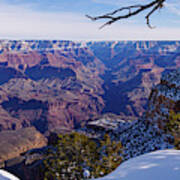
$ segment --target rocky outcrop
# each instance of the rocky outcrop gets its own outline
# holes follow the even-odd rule
[[[0,162],[1,164],[7,160],[18,157],[19,156],[29,150],[46,146],[47,144],[47,139],[41,134],[33,127],[28,127],[30,128],[26,128],[15,131],[7,130],[9,131],[4,131],[0,132]]]
[[[174,137],[169,133],[165,131],[166,126],[169,119],[170,112],[173,111],[176,113],[180,113],[180,108],[179,104],[180,100],[180,70],[176,70],[171,72],[164,75],[161,81],[158,85],[154,87],[149,98],[148,108],[146,112],[142,117],[137,120],[131,121],[121,117],[110,116],[101,118],[94,121],[89,122],[87,126],[83,131],[83,132],[92,137],[97,138],[102,138],[105,133],[109,133],[112,139],[119,140],[121,141],[124,148],[123,156],[125,160],[142,154],[161,149],[166,149],[174,147]]]
[[[87,128],[79,130],[92,138],[103,138],[104,134],[108,133],[109,135],[110,133],[111,138],[117,141],[121,141],[121,142],[123,146],[123,153],[122,155],[124,160],[126,160],[155,150],[171,148],[173,147],[173,138],[170,134],[166,134],[161,130],[156,128],[150,124],[144,121],[146,120],[142,118],[141,119],[127,122],[122,118],[115,124],[117,125],[112,128],[112,123],[114,119],[109,120],[109,123],[107,120],[105,126],[102,120],[88,123]]]
[[[172,111],[176,113],[180,113],[180,69],[177,70],[169,73],[168,73],[162,77],[160,84],[154,87],[149,98],[148,110],[145,115],[146,120],[152,124],[153,125],[157,125],[159,129],[164,129],[169,120],[170,112]]]

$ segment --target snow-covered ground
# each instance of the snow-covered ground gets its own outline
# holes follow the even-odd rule
[[[125,162],[119,166],[116,170],[105,177],[96,179],[99,180],[180,180],[180,150],[176,150],[170,149],[172,150],[163,150],[157,151],[143,155],[131,159]]]
[[[20,180],[18,178],[6,171],[0,169],[0,180]]]

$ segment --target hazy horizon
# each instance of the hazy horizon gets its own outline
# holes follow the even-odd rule
[[[42,1],[32,0],[0,0],[0,39],[43,39],[50,40],[54,39],[63,40],[72,40],[74,41],[81,40],[89,41],[94,40],[98,41],[105,40],[175,40],[180,39],[180,19],[179,21],[180,11],[178,8],[180,4],[179,0],[171,0],[171,2],[167,1],[164,8],[160,11],[155,13],[151,18],[151,24],[157,27],[154,29],[148,28],[144,17],[146,12],[132,18],[123,20],[99,30],[99,27],[105,22],[103,21],[93,22],[84,16],[87,14],[92,15],[99,15],[113,10],[120,7],[132,4],[135,1],[129,0],[115,0],[109,1],[103,0],[79,0],[75,1],[71,0],[67,1],[63,0],[46,0]],[[137,0],[136,3],[146,3],[150,1],[147,0],[143,1]]]

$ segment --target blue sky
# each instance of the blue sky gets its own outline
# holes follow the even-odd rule
[[[0,0],[0,39],[55,39],[78,40],[142,40],[146,39],[155,40],[180,40],[180,0],[167,0],[164,8],[152,16],[151,23],[157,27],[151,31],[145,24],[144,13],[135,17],[125,20],[120,21],[111,26],[106,27],[100,31],[99,28],[103,23],[103,21],[93,22],[86,18],[84,14],[95,15],[99,15],[110,11],[122,6],[134,4],[134,2],[143,4],[152,1],[150,0],[75,0]]]

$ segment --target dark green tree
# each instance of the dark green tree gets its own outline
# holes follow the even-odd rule
[[[57,143],[51,149],[48,153],[44,161],[45,170],[44,171],[44,179],[47,180],[71,179],[76,180],[84,179],[83,174],[86,169],[90,172],[90,177],[99,177],[107,174],[116,168],[122,161],[121,155],[122,147],[120,142],[111,141],[110,137],[107,134],[102,141],[95,141],[82,134],[76,133],[70,133],[72,134],[59,135]]]
[[[112,141],[109,135],[107,134],[105,134],[103,140],[100,141],[100,152],[103,154],[101,166],[101,172],[104,174],[108,174],[112,171],[116,169],[116,168],[122,161],[122,156],[119,155],[122,153],[122,146],[121,142]]]
[[[175,113],[174,111],[170,111],[169,120],[167,124],[166,125],[166,132],[167,132],[173,135],[174,137],[174,144],[177,149],[180,149],[180,113]]]

